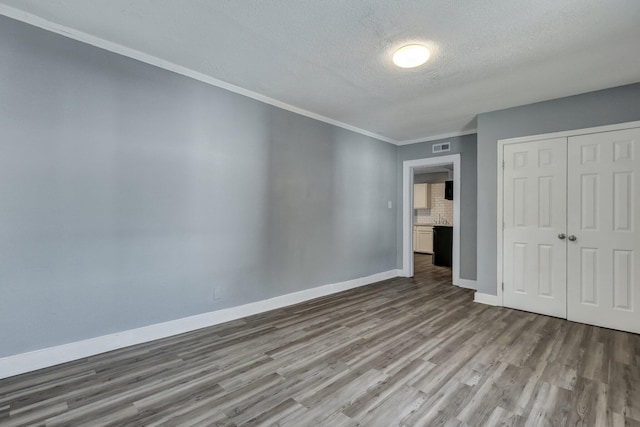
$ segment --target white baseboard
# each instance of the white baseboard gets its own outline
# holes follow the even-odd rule
[[[476,290],[477,288],[477,282],[474,280],[464,279],[458,278],[458,279],[454,281],[454,285],[465,288],[470,289]]]
[[[147,326],[52,347],[6,357],[0,359],[0,379],[75,360],[126,347],[195,330],[306,301],[316,298],[400,276],[400,270],[390,270],[381,273],[333,284],[329,284],[260,301]]]
[[[476,302],[488,305],[497,306],[502,306],[502,305],[498,297],[499,296],[476,292],[474,296],[474,302]]]
[[[410,275],[407,270],[402,269],[398,269],[398,276],[401,277],[413,277],[413,275]]]

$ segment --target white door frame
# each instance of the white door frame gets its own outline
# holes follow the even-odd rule
[[[497,184],[497,281],[496,285],[497,293],[497,301],[491,302],[504,307],[502,286],[503,280],[503,207],[504,209],[503,180],[504,170],[502,166],[503,162],[503,157],[504,145],[509,144],[533,141],[542,139],[565,138],[581,135],[627,129],[640,127],[640,121],[624,123],[565,131],[543,134],[497,140],[498,175]]]
[[[402,277],[412,277],[414,272],[413,257],[413,198],[414,168],[429,166],[444,166],[453,164],[454,190],[453,208],[454,212],[453,225],[453,243],[452,278],[453,284],[458,286],[475,289],[475,281],[460,278],[460,187],[461,166],[460,153],[448,155],[403,161],[403,181],[402,190],[403,194],[402,225],[402,236],[403,260]]]

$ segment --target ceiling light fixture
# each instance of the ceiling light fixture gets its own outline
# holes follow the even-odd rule
[[[403,68],[413,68],[426,63],[430,56],[430,52],[428,48],[422,45],[414,44],[408,45],[402,47],[395,52],[393,56],[393,61],[396,66]]]

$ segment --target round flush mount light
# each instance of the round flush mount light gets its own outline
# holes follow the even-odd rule
[[[395,52],[393,56],[393,61],[396,66],[403,68],[413,68],[421,65],[427,62],[430,56],[430,52],[428,48],[422,45],[414,44],[410,44],[402,47]]]

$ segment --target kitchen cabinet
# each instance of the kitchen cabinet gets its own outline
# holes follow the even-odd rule
[[[427,253],[433,253],[433,227],[429,226],[414,226],[414,252]]]
[[[414,209],[431,209],[431,185],[427,183],[421,184],[414,184]]]

